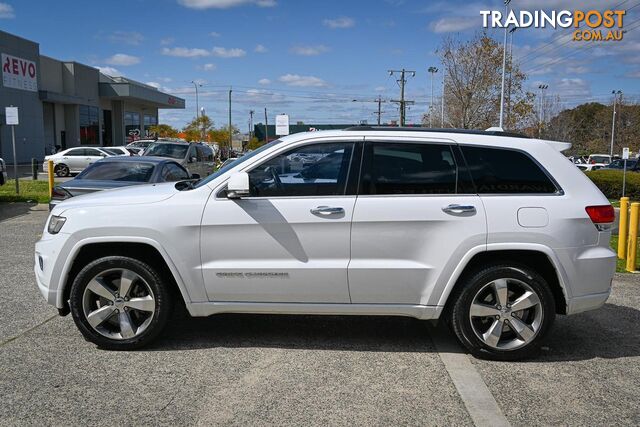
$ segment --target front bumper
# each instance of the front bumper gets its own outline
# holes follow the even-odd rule
[[[52,305],[59,309],[64,308],[65,303],[62,297],[59,293],[62,292],[61,285],[63,282],[62,273],[65,261],[68,255],[68,247],[65,243],[69,242],[69,235],[61,232],[55,235],[46,234],[46,230],[41,240],[36,242],[34,260],[34,271],[36,279],[36,283],[40,292],[48,304]]]

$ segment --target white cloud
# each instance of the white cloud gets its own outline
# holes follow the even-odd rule
[[[160,89],[162,85],[160,83],[151,81],[145,83],[146,85],[151,86],[157,89]]]
[[[15,15],[14,10],[12,6],[6,3],[0,3],[0,19],[11,19],[15,18]]]
[[[561,96],[590,96],[591,94],[590,84],[586,80],[579,78],[562,78],[556,86],[557,93]]]
[[[341,17],[333,19],[324,19],[322,24],[332,29],[341,29],[353,27],[355,23],[354,19],[347,17]]]
[[[221,34],[217,32],[213,31],[214,32],[210,32],[209,34],[211,37],[215,37],[216,38],[221,36]]]
[[[246,51],[242,49],[236,48],[229,48],[229,49],[222,47],[214,47],[211,52],[213,56],[225,58],[233,58],[242,57],[246,55]]]
[[[378,86],[374,88],[374,91],[377,92],[382,92],[386,91],[386,87],[384,86]]]
[[[264,46],[265,45],[259,44],[254,48],[254,52],[259,53],[265,53],[269,50]]]
[[[162,49],[162,54],[166,56],[182,57],[189,58],[203,57],[210,56],[210,52],[207,50],[199,48],[192,48],[180,47],[166,48],[166,47]]]
[[[260,7],[273,7],[277,5],[276,0],[178,0],[178,3],[188,8],[201,10],[206,9],[225,9],[247,5],[256,5]]]
[[[118,53],[106,59],[105,62],[110,65],[129,66],[134,65],[140,63],[140,58],[138,57],[126,54]]]
[[[444,17],[433,23],[432,23],[430,27],[433,32],[438,33],[442,33],[457,32],[462,31],[476,27],[476,28],[480,28],[481,24],[479,14],[477,19],[466,17]]]
[[[271,82],[272,81],[266,78],[263,78],[258,81],[258,83],[261,85],[269,85]]]
[[[122,76],[121,72],[115,68],[107,66],[103,67],[97,66],[99,67],[95,67],[102,73],[111,76]]]
[[[290,86],[309,87],[324,87],[328,84],[323,80],[317,77],[313,76],[302,76],[295,74],[285,74],[287,75],[280,76],[278,80]]]
[[[166,77],[158,77],[158,81],[159,80],[165,83],[168,83],[172,81],[172,78]]]
[[[162,45],[164,46],[172,44],[175,40],[175,39],[171,37],[167,37],[160,40],[160,45]]]
[[[211,63],[207,63],[203,65],[202,68],[205,71],[213,71],[217,68],[215,64]]]
[[[312,56],[319,55],[328,51],[329,50],[326,46],[322,45],[307,46],[301,45],[297,45],[290,48],[290,52],[295,54],[305,56]]]
[[[132,45],[136,46],[142,44],[140,43],[144,40],[144,36],[138,32],[115,31],[107,36],[108,40],[114,43],[120,43]]]

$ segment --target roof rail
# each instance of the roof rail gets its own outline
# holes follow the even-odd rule
[[[429,132],[448,133],[463,134],[482,135],[507,137],[530,138],[529,136],[514,132],[509,132],[493,130],[458,129],[454,128],[440,128],[414,127],[374,126],[369,125],[363,125],[359,126],[354,126],[343,129],[346,131],[373,131],[377,130],[384,131],[409,132]]]

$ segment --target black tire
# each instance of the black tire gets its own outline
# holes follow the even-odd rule
[[[539,350],[541,344],[553,323],[555,318],[555,303],[553,295],[545,279],[527,266],[509,263],[500,265],[491,266],[471,273],[462,278],[453,295],[449,318],[450,325],[461,344],[475,357],[501,361],[526,359],[535,356]],[[471,306],[477,296],[483,295],[488,285],[499,279],[512,279],[516,287],[525,284],[529,287],[529,292],[535,292],[539,300],[539,308],[542,314],[537,331],[530,341],[512,349],[492,347],[479,337],[478,330],[484,324],[488,325],[493,322],[493,316],[471,318]],[[502,329],[504,335],[512,334],[512,343],[517,343],[519,338],[514,329],[510,327],[510,317],[505,317],[506,328]],[[538,308],[533,308],[526,311],[503,313],[504,316],[524,314],[528,316],[536,316]]]
[[[70,171],[67,165],[63,164],[59,164],[55,166],[54,171],[57,176],[61,177],[65,177],[70,176]]]
[[[132,258],[121,256],[107,256],[91,262],[78,273],[73,282],[70,294],[70,309],[76,325],[84,337],[89,341],[104,349],[115,350],[134,350],[150,344],[164,329],[173,309],[172,293],[169,286],[153,268],[147,264]],[[150,321],[143,331],[129,339],[116,339],[105,336],[92,327],[88,321],[83,307],[85,290],[93,278],[104,272],[119,269],[130,270],[144,280],[152,293],[152,297],[155,301],[155,310],[150,317]]]

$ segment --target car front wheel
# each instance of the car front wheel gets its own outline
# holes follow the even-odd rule
[[[476,357],[500,360],[517,360],[533,356],[539,348],[541,342],[554,321],[555,315],[555,303],[548,285],[542,277],[527,267],[515,265],[502,265],[489,267],[470,275],[464,280],[454,298],[450,321],[453,329],[460,342]]]
[[[130,350],[142,347],[153,341],[163,331],[172,309],[170,292],[158,273],[150,266],[136,259],[120,256],[108,256],[91,262],[78,273],[72,285],[70,297],[70,306],[75,323],[85,338],[102,348],[116,350]]]

